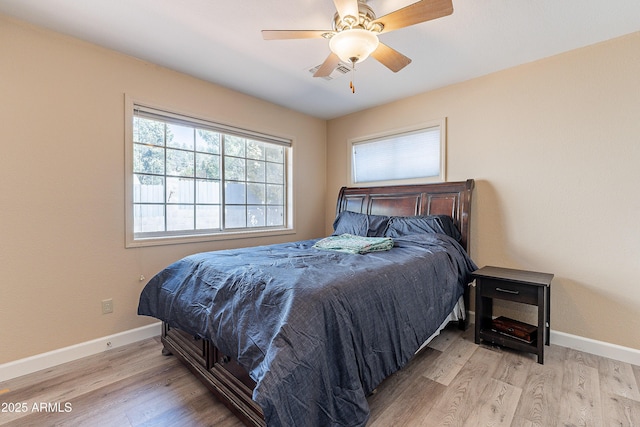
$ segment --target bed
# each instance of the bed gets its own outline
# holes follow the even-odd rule
[[[328,239],[317,239],[273,245],[196,254],[178,261],[156,275],[142,290],[138,313],[163,320],[163,353],[175,355],[222,401],[248,426],[365,425],[370,415],[366,398],[384,378],[403,367],[419,349],[451,319],[457,320],[461,328],[466,328],[469,316],[456,315],[461,307],[468,308],[468,283],[475,266],[469,257],[471,200],[474,181],[379,187],[343,187],[338,195],[334,236],[366,235],[370,239],[392,239],[394,248],[366,253],[351,253],[317,248]]]

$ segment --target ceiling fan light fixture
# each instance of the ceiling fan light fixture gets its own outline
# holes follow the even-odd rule
[[[378,37],[373,32],[363,29],[348,29],[336,33],[329,41],[329,46],[332,52],[336,54],[343,62],[354,64],[365,60],[378,46],[379,42]]]

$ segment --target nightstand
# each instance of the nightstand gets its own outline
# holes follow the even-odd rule
[[[536,354],[538,363],[543,364],[544,352],[544,345],[549,345],[550,322],[550,287],[553,274],[512,269],[490,266],[486,266],[472,273],[476,281],[475,330],[475,341],[477,345],[483,340],[506,347]],[[526,339],[513,332],[512,328],[500,328],[501,324],[493,319],[493,299],[499,299],[537,306],[538,310],[538,318],[537,325],[525,325],[533,331]],[[514,324],[522,324],[511,319],[502,318],[500,319]]]

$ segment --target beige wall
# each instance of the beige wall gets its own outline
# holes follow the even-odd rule
[[[143,285],[138,279],[141,274],[149,278],[167,264],[185,255],[200,251],[318,237],[324,233],[326,161],[326,122],[175,72],[67,37],[0,16],[0,119],[2,124],[0,159],[0,364],[145,325],[153,319],[136,316],[138,296]],[[296,202],[296,234],[267,239],[252,239],[131,249],[124,248],[124,93],[134,97],[227,124],[294,138],[294,187]],[[101,315],[101,299],[114,298],[114,314]]]
[[[479,265],[496,265],[555,273],[551,294],[552,329],[640,350],[640,228],[639,224],[640,206],[640,32],[624,37],[542,60],[379,107],[329,121],[328,132],[327,217],[333,216],[336,190],[346,183],[346,143],[350,139],[443,117],[448,119],[448,181],[475,178],[474,211],[472,218],[472,256]],[[521,311],[517,307],[501,305],[504,312]],[[524,317],[531,316],[530,310],[524,310]]]

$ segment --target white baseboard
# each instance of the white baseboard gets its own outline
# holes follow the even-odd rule
[[[606,342],[600,341],[552,330],[550,334],[550,340],[551,344],[557,345],[570,348],[592,354],[640,366],[640,350],[622,346]]]
[[[115,348],[160,335],[161,333],[161,322],[153,324],[85,342],[3,364],[0,365],[0,382],[6,381],[14,378],[58,365],[102,352],[110,349]]]

